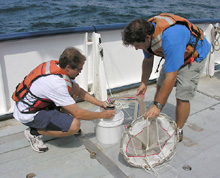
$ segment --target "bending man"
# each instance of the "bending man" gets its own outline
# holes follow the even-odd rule
[[[137,95],[144,94],[147,89],[147,85],[152,69],[154,61],[154,55],[159,56],[165,59],[165,61],[158,78],[156,91],[154,99],[154,103],[145,114],[145,118],[156,118],[159,114],[166,103],[169,95],[171,92],[174,86],[176,86],[176,120],[180,137],[179,140],[182,141],[182,129],[190,113],[190,100],[194,97],[202,70],[205,64],[205,59],[210,50],[210,44],[205,38],[202,30],[184,18],[171,14],[163,13],[159,15],[151,18],[147,21],[143,19],[136,19],[129,23],[124,30],[122,35],[122,39],[125,46],[133,45],[137,51],[139,49],[143,50],[144,58],[142,65],[142,73],[141,84],[137,91]]]

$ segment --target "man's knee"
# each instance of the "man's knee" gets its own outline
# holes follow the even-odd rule
[[[189,100],[184,100],[176,98],[177,102],[177,104],[184,104],[189,103]]]
[[[80,125],[81,125],[79,120],[78,119],[74,119],[72,123],[68,132],[72,135],[76,134],[79,130],[80,129]]]

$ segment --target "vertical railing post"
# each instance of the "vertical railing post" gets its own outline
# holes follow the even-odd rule
[[[107,95],[106,80],[105,71],[103,61],[104,63],[103,58],[100,53],[100,48],[101,46],[100,41],[101,37],[100,34],[94,32],[92,35],[93,45],[93,56],[94,68],[93,84],[93,88],[94,94],[97,99],[102,100],[102,101],[107,100]]]

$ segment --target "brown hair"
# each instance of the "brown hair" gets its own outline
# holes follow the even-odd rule
[[[85,56],[81,54],[79,50],[73,47],[67,47],[60,56],[59,60],[59,64],[62,69],[63,69],[68,65],[70,65],[72,69],[74,69],[78,67],[79,65],[80,64],[86,60],[86,57]]]
[[[126,47],[127,46],[131,45],[136,42],[138,43],[143,42],[145,42],[145,39],[147,35],[152,35],[154,31],[154,27],[153,24],[143,19],[136,19],[132,21],[127,25],[122,33],[122,37],[123,43]]]

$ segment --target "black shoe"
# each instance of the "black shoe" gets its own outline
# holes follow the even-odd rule
[[[81,131],[82,132],[80,128],[79,130],[75,135],[77,136],[81,135]]]

